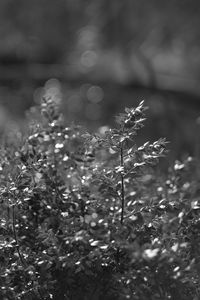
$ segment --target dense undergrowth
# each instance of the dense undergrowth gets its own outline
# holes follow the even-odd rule
[[[100,130],[97,134],[89,134],[83,128],[73,124],[67,127],[59,110],[59,104],[49,98],[44,98],[34,115],[29,117],[29,129],[26,135],[16,135],[16,139],[7,138],[1,150],[0,173],[1,210],[0,215],[0,299],[5,300],[19,299],[94,300],[124,299],[139,300],[176,299],[183,300],[197,300],[200,296],[199,276],[200,272],[200,220],[199,216],[200,202],[200,191],[199,186],[200,176],[197,159],[189,157],[183,162],[176,161],[167,174],[160,174],[154,166],[165,153],[166,140],[162,139],[152,143],[148,142],[141,146],[136,146],[136,136],[145,121],[144,115],[145,109],[143,101],[135,108],[127,109],[116,118],[117,129]]]

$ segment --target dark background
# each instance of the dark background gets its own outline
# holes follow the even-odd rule
[[[134,106],[144,98],[149,107],[147,124],[142,132],[141,141],[166,136],[170,142],[169,146],[170,152],[169,158],[181,157],[187,153],[198,155],[199,141],[199,130],[198,119],[200,112],[200,0],[171,0],[167,1],[153,0],[52,0],[0,0],[0,123],[1,133],[5,130],[23,126],[26,110],[39,101],[40,97],[45,94],[50,94],[57,98],[63,100],[63,111],[69,121],[74,120],[81,123],[95,131],[99,126],[113,125],[115,114],[123,110],[125,106]]]

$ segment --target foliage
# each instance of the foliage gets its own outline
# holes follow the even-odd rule
[[[135,300],[146,299],[198,299],[199,293],[200,250],[199,225],[199,175],[196,161],[190,157],[183,163],[177,161],[166,177],[157,175],[155,165],[165,152],[166,140],[162,139],[152,143],[148,142],[141,146],[136,146],[136,135],[143,125],[145,109],[143,101],[135,108],[128,108],[116,118],[117,128],[93,134],[89,133],[81,127],[73,124],[67,127],[59,110],[59,104],[50,97],[42,99],[40,106],[29,119],[29,133],[25,136],[18,135],[18,141],[7,141],[1,150],[0,171],[1,183],[0,260],[1,264],[0,275],[1,290],[0,295],[2,300],[11,299],[85,299],[89,300],[112,299],[131,299]]]

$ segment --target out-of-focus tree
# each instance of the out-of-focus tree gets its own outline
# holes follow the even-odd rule
[[[200,21],[199,17],[200,11],[200,2],[196,0],[190,1],[187,0],[181,1],[174,0],[170,1],[160,1],[156,0],[148,1],[144,0],[138,1],[127,0],[123,1],[102,0],[93,2],[93,8],[96,4],[96,12],[94,8],[91,16],[91,20],[93,14],[93,24],[95,24],[101,34],[103,45],[105,48],[119,51],[127,68],[136,67],[138,63],[143,66],[150,76],[153,83],[154,79],[154,67],[158,70],[167,72],[171,71],[179,74],[184,72],[187,73],[196,70],[199,75],[200,63],[199,47],[200,49],[199,36],[200,34],[199,29]]]
[[[133,72],[141,72],[142,77],[146,72],[153,84],[156,71],[184,74],[193,73],[198,77],[200,68],[199,40],[200,34],[199,29],[200,21],[199,17],[200,9],[200,2],[196,0],[186,0],[180,1],[176,0],[166,1],[154,0],[150,1],[144,0],[139,1],[135,0],[90,0],[86,1],[82,0],[33,0],[0,0],[0,62],[13,61],[25,61],[45,63],[69,63],[81,67],[84,72],[97,65],[105,66],[108,62],[117,66],[119,71],[130,77]]]
[[[73,41],[75,36],[75,32],[82,26],[82,20],[84,16],[80,14],[82,5],[80,1],[77,8],[75,0],[73,6],[71,1],[60,0],[58,1],[48,0],[38,1],[26,0],[12,1],[2,0],[0,4],[0,23],[1,27],[0,36],[0,42],[1,46],[0,55],[11,60],[22,60],[48,62],[60,62],[65,52],[72,50]]]

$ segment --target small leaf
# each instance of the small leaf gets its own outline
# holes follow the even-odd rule
[[[99,243],[99,241],[94,241],[89,244],[92,246],[97,246]]]
[[[180,244],[176,243],[170,248],[175,252],[178,250],[179,245]]]
[[[147,258],[151,259],[157,256],[159,251],[161,250],[158,248],[154,248],[156,249],[146,249],[143,254],[145,258]]]

